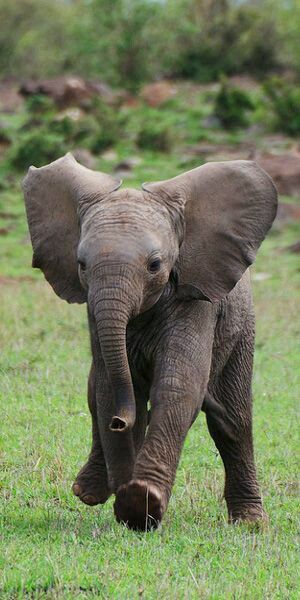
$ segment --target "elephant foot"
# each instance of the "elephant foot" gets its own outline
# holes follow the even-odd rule
[[[229,523],[247,523],[251,526],[265,526],[268,522],[268,515],[264,510],[262,504],[250,504],[246,505],[237,506],[229,509]]]
[[[127,484],[121,485],[117,491],[116,498],[114,505],[114,510],[117,521],[125,523],[130,528],[135,530],[148,531],[157,528],[162,518],[165,508],[165,504],[161,492],[152,484],[146,481],[140,480],[132,480]]]
[[[111,493],[108,486],[107,477],[106,466],[101,463],[97,463],[94,459],[88,461],[79,472],[73,485],[72,488],[73,493],[84,503],[90,506],[92,506],[105,503],[109,497]]]

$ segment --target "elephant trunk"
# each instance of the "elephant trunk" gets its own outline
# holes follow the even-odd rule
[[[127,302],[120,297],[116,297],[120,291],[119,285],[116,292],[112,294],[114,288],[102,289],[96,300],[94,312],[100,346],[109,379],[111,383],[113,392],[115,409],[110,424],[110,430],[118,432],[123,432],[132,428],[135,422],[136,410],[134,392],[128,360],[126,346],[126,329],[130,314],[130,308],[127,307]]]

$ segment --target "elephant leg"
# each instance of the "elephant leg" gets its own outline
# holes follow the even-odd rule
[[[133,429],[133,438],[136,456],[137,456],[144,442],[147,427],[149,418],[147,406],[149,397],[149,386],[146,384],[142,386],[138,384],[135,384],[134,387],[136,406],[136,418],[135,423]]]
[[[98,428],[106,464],[109,489],[115,494],[119,486],[127,482],[131,479],[136,455],[133,434],[132,430],[123,432],[111,431],[109,426],[114,412],[113,395],[113,391],[106,377],[100,377],[97,370],[96,377],[96,387],[97,409]]]
[[[117,493],[114,509],[117,520],[125,522],[130,528],[144,530],[155,528],[160,522],[167,507],[175,477],[182,447],[187,433],[191,425],[197,407],[203,400],[207,387],[210,365],[210,352],[206,350],[201,369],[194,365],[197,354],[196,341],[194,338],[192,349],[196,351],[190,357],[187,350],[180,353],[181,361],[180,365],[174,358],[178,351],[167,356],[160,365],[155,375],[150,397],[151,405],[151,419],[145,440],[136,460],[131,481],[126,485],[121,486]]]
[[[255,470],[252,430],[252,401],[251,388],[254,341],[254,328],[252,324],[244,333],[231,355],[211,395],[207,395],[203,404],[203,409],[206,414],[208,429],[220,453],[225,469],[225,489],[224,493],[227,505],[230,522],[243,521],[249,521],[253,522],[267,519],[263,508]]]
[[[145,441],[138,455],[135,465],[132,480],[126,485],[121,486],[118,491],[114,509],[117,520],[125,522],[130,527],[134,529],[145,530],[157,527],[167,507],[173,485],[183,443],[191,423],[195,408],[195,397],[189,398],[188,394],[180,394],[180,401],[177,393],[173,391],[173,399],[171,394],[159,399],[159,406],[152,405],[151,420]]]
[[[95,377],[95,369],[92,362],[88,383],[88,403],[92,421],[92,448],[88,460],[79,472],[73,485],[73,493],[83,502],[89,505],[93,505],[105,503],[110,494],[108,482],[106,465],[99,434],[98,425],[96,400]]]

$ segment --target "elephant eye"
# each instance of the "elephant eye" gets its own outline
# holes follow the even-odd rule
[[[81,271],[85,271],[86,267],[86,264],[84,260],[80,259],[78,259],[78,264],[80,267]]]
[[[152,273],[155,273],[159,271],[161,267],[161,259],[157,258],[153,258],[155,259],[151,259],[148,264],[148,271]]]

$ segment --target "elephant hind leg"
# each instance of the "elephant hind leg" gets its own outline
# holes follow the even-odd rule
[[[252,429],[252,401],[251,390],[254,338],[254,329],[252,325],[244,334],[236,346],[223,370],[221,375],[211,394],[208,394],[203,405],[209,431],[220,453],[225,469],[225,489],[224,493],[227,505],[230,522],[243,521],[257,522],[268,519],[263,509],[256,473],[254,459]]]
[[[92,421],[92,448],[87,462],[80,470],[72,487],[73,493],[83,502],[91,506],[105,503],[110,495],[110,492],[108,484],[107,471],[99,433],[97,416],[95,376],[94,366],[92,362],[88,383],[88,403]]]

